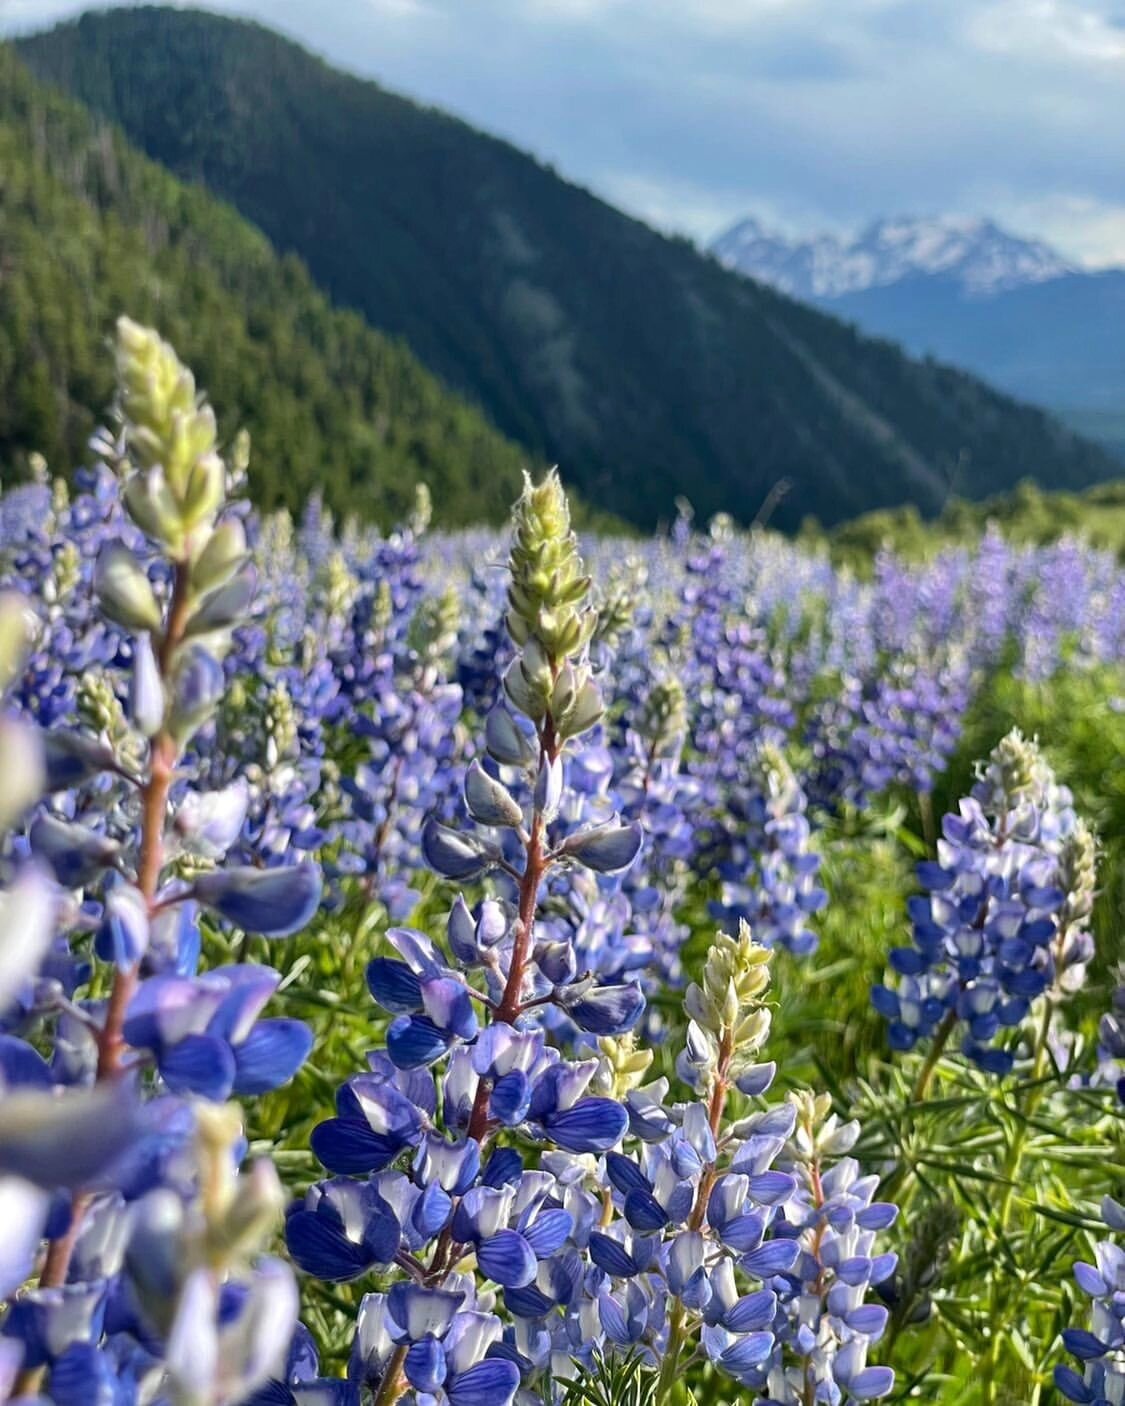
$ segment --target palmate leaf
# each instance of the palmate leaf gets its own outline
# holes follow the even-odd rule
[[[606,1355],[599,1351],[594,1354],[591,1368],[566,1385],[562,1406],[673,1406],[657,1397],[659,1372],[636,1350],[624,1355]],[[697,1399],[681,1380],[677,1385],[675,1406],[697,1406]]]

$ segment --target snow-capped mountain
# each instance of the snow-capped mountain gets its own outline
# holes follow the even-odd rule
[[[1125,455],[1125,269],[1090,271],[1073,266],[1046,244],[1012,235],[987,219],[941,216],[933,218],[879,219],[852,240],[829,235],[792,240],[769,231],[753,218],[740,221],[713,243],[712,252],[729,267],[854,322],[861,330],[894,340],[916,355],[931,355],[974,372],[1015,396],[1053,409],[1073,425]]]
[[[852,240],[829,235],[794,241],[769,231],[752,217],[740,221],[716,240],[711,249],[725,265],[772,285],[793,296],[808,299],[833,298],[918,277],[941,277],[956,285],[962,294],[985,297],[1028,284],[1047,282],[1076,270],[1046,244],[1012,235],[988,219],[951,216],[927,218],[899,217],[875,221]]]

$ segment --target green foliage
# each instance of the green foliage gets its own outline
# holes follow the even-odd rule
[[[1081,493],[1045,492],[1026,479],[1011,492],[976,503],[959,498],[952,499],[936,520],[925,521],[914,507],[868,513],[835,529],[826,536],[833,560],[867,573],[876,552],[885,545],[912,561],[923,560],[945,547],[974,544],[989,523],[995,523],[1004,536],[1017,543],[1043,545],[1067,535],[1079,537],[1125,560],[1125,479],[1098,485]],[[802,531],[809,541],[826,540],[816,525],[809,522]]]
[[[158,324],[196,370],[224,426],[246,425],[254,439],[250,489],[260,505],[299,508],[314,488],[337,510],[389,522],[403,519],[413,503],[416,483],[429,481],[440,522],[503,518],[518,489],[525,455],[488,426],[479,412],[444,389],[402,345],[368,328],[359,316],[333,309],[295,256],[278,257],[261,234],[203,190],[186,186],[130,148],[122,136],[36,82],[6,45],[0,50],[0,464],[19,464],[33,448],[58,465],[82,461],[86,440],[106,408],[112,389],[112,366],[102,347],[120,310]]]
[[[425,364],[484,407],[495,424],[539,456],[560,460],[585,498],[643,526],[670,515],[676,494],[687,493],[703,517],[723,509],[748,522],[787,484],[773,517],[792,528],[811,510],[829,523],[872,508],[908,501],[936,513],[953,491],[989,492],[1012,486],[1030,464],[1052,486],[1077,487],[1120,471],[1109,455],[961,372],[907,359],[895,347],[731,273],[681,239],[664,238],[563,180],[516,149],[453,119],[332,69],[269,30],[197,12],[132,7],[92,15],[20,44],[33,67],[117,122],[149,155],[229,200],[283,249],[298,252],[324,289],[409,344]],[[43,413],[44,388],[27,386],[28,416]]]
[[[637,1353],[606,1358],[600,1352],[595,1354],[592,1370],[568,1384],[563,1400],[565,1406],[662,1406],[657,1393],[658,1373]],[[692,1401],[691,1394],[685,1391],[685,1406]]]

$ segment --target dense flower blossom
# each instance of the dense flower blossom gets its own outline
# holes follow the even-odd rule
[[[713,915],[732,925],[743,920],[750,925],[758,941],[769,947],[780,943],[799,956],[807,956],[816,949],[817,936],[807,923],[826,901],[825,891],[816,884],[821,857],[810,848],[810,826],[805,814],[806,798],[791,768],[777,747],[765,742],[757,746],[748,765],[748,785],[732,794],[730,808],[732,822],[741,824],[731,835],[727,854],[717,867],[723,880],[721,901],[712,905]]]
[[[613,770],[600,743],[576,741],[596,728],[603,709],[586,654],[595,623],[557,479],[550,477],[517,505],[510,565],[508,628],[518,650],[505,675],[506,701],[488,715],[484,756],[465,773],[464,800],[477,831],[430,820],[421,840],[429,865],[462,885],[491,873],[496,890],[475,905],[455,899],[441,945],[415,929],[394,928],[366,973],[372,996],[391,1017],[385,1047],[337,1093],[337,1114],[314,1130],[312,1148],[331,1175],[290,1208],[285,1232],[290,1253],[301,1268],[327,1281],[350,1280],[392,1267],[401,1277],[362,1303],[349,1377],[383,1403],[404,1392],[457,1406],[511,1401],[521,1388],[554,1396],[594,1353],[641,1347],[664,1372],[673,1371],[689,1336],[734,1380],[801,1401],[805,1379],[830,1381],[835,1400],[875,1398],[890,1390],[891,1374],[865,1365],[866,1346],[879,1338],[886,1310],[862,1308],[865,1286],[893,1270],[893,1258],[870,1260],[871,1236],[895,1214],[870,1203],[875,1181],[858,1179],[854,1162],[820,1165],[847,1144],[820,1103],[790,1153],[794,1171],[773,1170],[798,1122],[796,1106],[781,1104],[727,1128],[723,1113],[729,1088],[757,1099],[767,1090],[774,1070],[756,1060],[770,1020],[761,1003],[767,953],[748,936],[717,940],[702,985],[688,989],[689,1035],[678,1068],[696,1096],[671,1104],[666,1081],[642,1084],[651,1059],[629,1036],[645,1006],[618,937],[598,946],[616,895],[627,906],[640,890],[615,887],[653,831],[648,795],[682,745],[683,694],[665,685],[631,736],[639,768],[617,784],[637,820],[618,819],[609,806]],[[589,1057],[564,1054],[545,1037],[560,1018],[588,1045]],[[539,909],[545,880],[565,897],[561,910]],[[824,1299],[811,1321],[807,1280]]]
[[[152,332],[119,326],[117,419],[68,491],[44,473],[0,499],[0,759],[4,772],[0,909],[0,1391],[60,1405],[307,1406],[560,1404],[572,1379],[637,1362],[661,1389],[701,1363],[754,1406],[873,1401],[894,1390],[883,1329],[906,1284],[883,1237],[897,1214],[859,1163],[858,1128],[811,1091],[769,1100],[775,1069],[765,1058],[769,948],[814,951],[823,813],[934,785],[982,678],[1004,658],[1033,679],[1118,658],[1125,648],[1125,579],[1111,558],[1075,544],[1015,549],[996,535],[917,567],[881,552],[867,582],[809,551],[719,519],[701,534],[683,514],[667,538],[577,545],[557,477],[526,487],[505,568],[495,532],[433,533],[424,492],[409,519],[386,534],[335,522],[315,500],[300,519],[255,516],[238,498],[249,452],[241,436],[220,459],[213,418],[186,370]],[[913,946],[892,955],[896,986],[875,992],[895,1046],[939,1053],[954,1032],[979,1066],[1003,1072],[1028,1049],[1029,1011],[1053,1010],[1079,986],[1089,959],[1095,844],[1035,750],[1016,736],[1002,744],[922,869]],[[268,1162],[246,1165],[241,1121],[224,1100],[257,1098],[289,1080],[309,1056],[312,1034],[281,1005],[311,961],[243,962],[243,935],[283,939],[320,913],[382,941],[365,965],[377,1045],[342,1084],[310,1144],[326,1173],[284,1215],[289,1265],[261,1254],[284,1196]],[[1077,1279],[1095,1301],[1093,1326],[1069,1331],[1059,1390],[1094,1404],[1120,1396],[1119,1256],[1108,1241]],[[362,1283],[346,1377],[330,1376],[298,1315],[292,1265],[331,1284]],[[1120,991],[1100,1024],[1096,1084],[1121,1081]],[[703,963],[690,939],[713,896],[720,932]]]
[[[1002,1075],[1011,1069],[1016,1053],[1008,1033],[1020,1029],[1036,1001],[1061,1002],[1082,984],[1094,947],[1087,925],[1094,894],[1096,845],[1090,832],[1075,814],[1069,790],[1059,785],[1036,745],[1013,732],[997,746],[956,815],[945,816],[937,860],[919,865],[919,876],[928,894],[911,900],[914,945],[890,952],[891,963],[900,978],[895,989],[877,985],[872,995],[877,1009],[889,1020],[889,1040],[896,1049],[911,1050],[920,1040],[935,1039],[943,1045],[960,1026],[963,1051],[983,1069]]]

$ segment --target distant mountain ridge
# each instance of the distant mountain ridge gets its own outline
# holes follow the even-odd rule
[[[1014,395],[1045,406],[1125,455],[1125,270],[1088,271],[1078,268],[1044,243],[1011,234],[989,220],[945,216],[928,219],[900,218],[877,221],[853,240],[824,236],[792,239],[770,232],[755,219],[740,220],[712,244],[713,253],[728,267],[851,320],[866,332],[894,339],[916,356],[932,355],[975,372]]]
[[[986,297],[1029,284],[1040,283],[1076,272],[1076,268],[1045,243],[1010,234],[989,219],[946,215],[931,218],[899,217],[874,221],[852,240],[827,234],[807,239],[790,239],[769,231],[753,217],[740,221],[716,239],[710,248],[725,265],[801,299],[831,299],[920,277],[938,276],[951,282],[964,295]]]
[[[557,462],[586,499],[646,528],[670,515],[676,494],[686,494],[703,517],[722,508],[749,522],[781,480],[792,486],[773,521],[793,528],[810,512],[831,523],[871,508],[909,502],[936,513],[950,494],[999,492],[1032,472],[1052,487],[1078,487],[1114,473],[1113,460],[1046,417],[949,368],[910,361],[894,348],[730,272],[683,240],[667,239],[564,180],[505,142],[329,66],[261,26],[192,11],[121,7],[20,42],[20,52],[36,71],[114,121],[155,160],[229,201],[281,248],[299,254],[327,294],[405,342],[429,368],[484,409],[497,428],[538,457]]]

